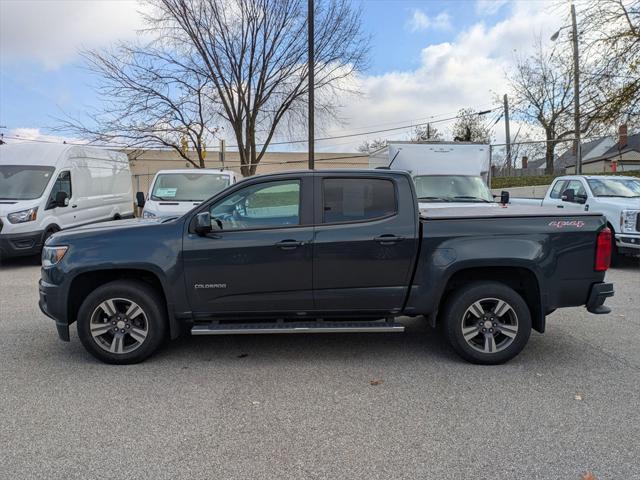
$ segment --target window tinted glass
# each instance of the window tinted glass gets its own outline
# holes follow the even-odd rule
[[[57,192],[63,191],[67,193],[68,198],[72,197],[71,175],[69,171],[62,171],[59,175],[52,189],[50,197],[51,199],[55,199]]]
[[[586,191],[584,186],[582,182],[578,180],[573,180],[568,182],[568,183],[563,190],[573,189],[574,191],[575,196],[579,196],[587,198],[586,197]]]
[[[561,197],[561,193],[564,191],[563,186],[566,182],[567,181],[562,180],[556,182],[550,194],[550,198],[558,199]]]
[[[323,223],[330,223],[350,221],[358,221],[380,217],[392,214],[396,212],[395,189],[392,181],[379,179],[324,179],[323,184]]]
[[[234,193],[211,207],[210,212],[213,221],[218,220],[222,225],[223,230],[251,229],[260,228],[268,228],[299,225],[300,221],[299,215],[300,207],[300,181],[296,180],[265,183],[246,187]]]

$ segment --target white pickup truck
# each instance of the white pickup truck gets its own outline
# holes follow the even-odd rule
[[[640,178],[625,176],[585,175],[571,175],[556,178],[547,191],[544,199],[516,198],[511,198],[509,203],[528,205],[553,206],[567,210],[591,211],[601,213],[607,218],[609,228],[614,232],[614,239],[613,251],[614,255],[618,254],[640,256]]]

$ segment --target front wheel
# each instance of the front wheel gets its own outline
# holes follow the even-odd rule
[[[112,364],[131,364],[143,361],[157,350],[165,337],[167,321],[163,301],[154,289],[143,283],[125,280],[111,282],[99,287],[88,296],[79,309],[77,321],[77,329],[79,337],[85,348],[95,357],[104,362]]]
[[[495,282],[477,282],[463,287],[450,297],[445,307],[444,314],[444,324],[445,336],[452,347],[462,358],[473,363],[490,365],[504,363],[517,355],[525,347],[531,332],[531,318],[528,306],[522,297],[508,286]]]

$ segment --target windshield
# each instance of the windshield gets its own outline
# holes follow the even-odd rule
[[[426,175],[414,177],[417,194],[419,200],[441,202],[493,202],[493,198],[487,186],[481,177],[474,176],[454,175]]]
[[[588,179],[588,183],[595,197],[622,197],[627,198],[640,197],[640,180],[630,179],[613,178],[609,179]]]
[[[8,165],[0,165],[0,200],[29,200],[39,198],[44,191],[54,171],[54,167],[40,166]]]
[[[229,185],[230,177],[226,175],[195,173],[174,173],[170,174],[160,174],[156,179],[151,196],[151,200],[172,201],[203,201],[218,193]]]

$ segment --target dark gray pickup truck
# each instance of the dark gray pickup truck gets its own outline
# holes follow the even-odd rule
[[[441,321],[448,342],[465,360],[486,365],[508,361],[523,349],[533,329],[544,333],[546,316],[558,308],[584,305],[591,313],[609,313],[603,302],[614,293],[612,285],[603,282],[609,262],[611,241],[605,218],[599,214],[516,207],[445,208],[420,211],[410,176],[400,171],[300,171],[253,177],[233,185],[181,217],[159,221],[137,220],[114,222],[55,233],[44,246],[39,308],[55,321],[60,338],[69,341],[69,325],[76,321],[80,340],[91,354],[108,363],[124,364],[142,361],[159,348],[165,338],[176,338],[183,330],[195,335],[328,332],[401,332],[404,328],[397,317],[420,316],[434,325]]]

